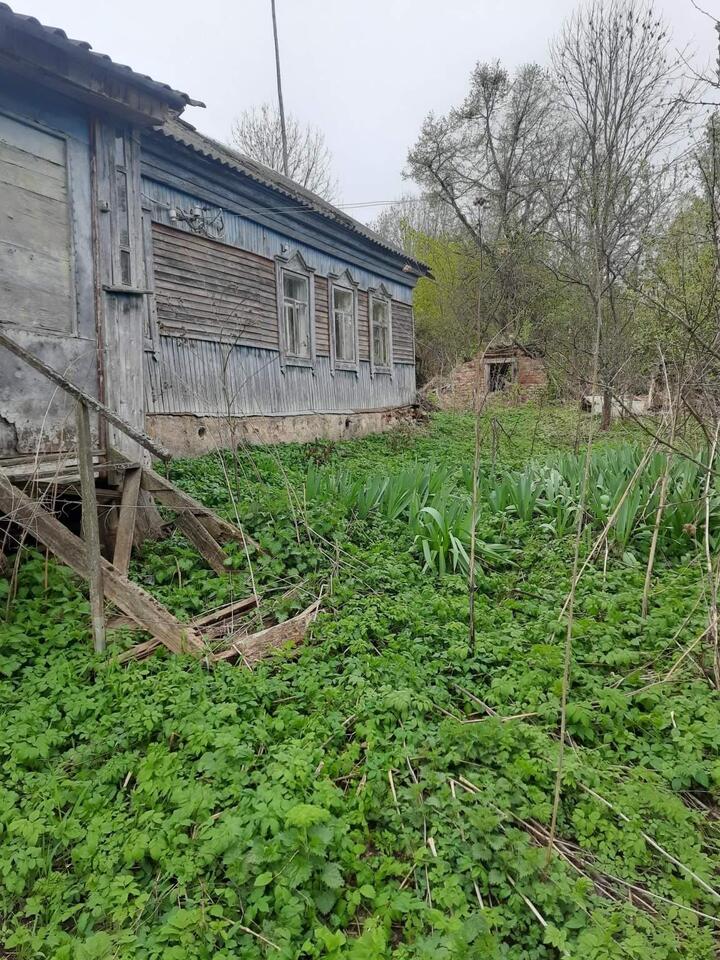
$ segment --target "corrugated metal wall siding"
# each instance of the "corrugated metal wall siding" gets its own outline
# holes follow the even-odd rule
[[[393,375],[377,374],[371,378],[369,362],[361,362],[359,373],[341,371],[331,372],[329,358],[318,357],[314,372],[308,368],[288,366],[283,373],[277,351],[219,343],[205,340],[160,336],[157,352],[146,352],[146,411],[152,414],[190,414],[214,416],[290,415],[318,413],[336,413],[407,405],[414,402],[416,390],[414,364],[395,363]]]

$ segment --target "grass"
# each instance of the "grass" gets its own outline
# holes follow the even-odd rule
[[[484,557],[478,581],[476,643],[469,646],[466,577],[432,574],[406,509],[390,496],[387,509],[358,509],[338,494],[312,496],[307,477],[320,489],[344,476],[367,492],[378,477],[440,472],[449,488],[463,491],[474,443],[472,418],[439,414],[425,427],[344,443],[257,449],[173,464],[173,479],[231,518],[228,476],[239,514],[265,551],[252,559],[264,605],[283,617],[301,609],[324,583],[333,587],[305,646],[249,671],[225,664],[210,672],[192,660],[163,654],[121,669],[91,656],[88,599],[70,573],[28,550],[0,637],[0,700],[6,731],[0,750],[0,942],[9,956],[55,958],[380,958],[688,958],[711,957],[720,905],[712,892],[719,863],[716,809],[720,770],[720,709],[706,676],[701,644],[679,659],[705,625],[701,551],[690,538],[685,549],[659,553],[648,618],[641,619],[644,565],[628,563],[623,543],[589,568],[578,589],[564,785],[557,833],[572,855],[549,860],[536,839],[549,822],[555,771],[564,624],[558,618],[568,587],[572,542],[532,512],[496,511],[483,495],[479,536],[512,556]],[[250,590],[249,570],[239,549],[225,578],[213,575],[180,536],[144,548],[131,573],[183,618]],[[550,465],[575,448],[578,424],[573,410],[524,408],[495,411],[484,419],[483,468],[522,471],[530,459]],[[644,439],[637,430],[619,423],[600,443],[612,451]],[[643,905],[630,901],[627,883],[644,891]],[[681,864],[668,861],[647,836]]]

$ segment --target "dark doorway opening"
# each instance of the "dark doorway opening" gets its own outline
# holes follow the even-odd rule
[[[488,375],[487,379],[489,392],[496,392],[505,390],[513,379],[513,373],[512,362],[493,362],[488,365]]]

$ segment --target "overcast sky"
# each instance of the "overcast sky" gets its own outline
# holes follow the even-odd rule
[[[528,61],[546,62],[549,41],[577,3],[570,0],[277,0],[286,110],[322,128],[333,155],[344,203],[393,200],[409,187],[401,177],[407,151],[428,111],[444,112],[463,98],[469,73],[476,62],[499,59],[509,68]],[[90,42],[94,49],[206,102],[207,109],[188,108],[183,116],[206,134],[227,142],[233,118],[244,109],[276,98],[270,0],[26,0],[9,0],[15,11],[36,16],[41,22],[63,28],[69,36]],[[691,0],[655,0],[670,24],[677,46],[691,46],[702,64],[716,59],[716,35],[711,21],[694,8]],[[720,0],[700,0],[700,5],[720,18]],[[349,210],[360,219],[372,219],[380,207]]]

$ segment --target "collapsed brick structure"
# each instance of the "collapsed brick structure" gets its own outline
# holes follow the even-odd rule
[[[481,389],[483,394],[501,394],[510,390],[521,399],[529,398],[531,394],[547,385],[547,375],[543,355],[539,349],[531,346],[513,343],[490,347],[471,360],[457,365],[448,376],[435,378],[426,386],[426,392],[432,395],[442,409],[455,410],[472,410],[479,375],[481,379]]]

